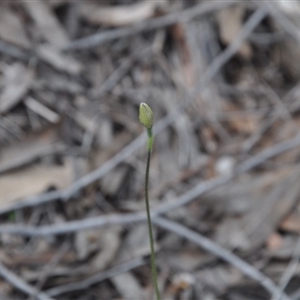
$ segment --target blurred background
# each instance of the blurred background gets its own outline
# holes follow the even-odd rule
[[[300,299],[300,212],[299,207],[300,183],[300,84],[300,5],[298,1],[115,0],[111,1],[24,0],[0,2],[0,300],[36,299],[87,300],[154,300],[149,261],[149,246],[144,203],[144,178],[146,158],[146,133],[138,118],[139,102],[146,102],[153,110],[155,117],[155,138],[150,175],[150,196],[155,231],[159,281],[163,300],[195,300]]]

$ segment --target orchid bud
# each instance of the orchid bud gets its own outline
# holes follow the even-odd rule
[[[153,125],[154,121],[154,118],[153,113],[151,109],[146,103],[142,102],[140,105],[139,110],[139,119],[143,126],[144,125],[147,129],[151,129]]]

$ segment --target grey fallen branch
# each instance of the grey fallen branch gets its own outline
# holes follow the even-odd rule
[[[23,50],[14,45],[9,44],[0,39],[0,53],[2,53],[4,54],[12,57],[18,59],[25,61],[29,60],[33,55],[33,54]]]
[[[119,265],[114,266],[109,269],[102,272],[96,274],[78,282],[74,282],[55,287],[50,289],[46,291],[49,295],[53,296],[57,296],[65,293],[70,292],[78,291],[86,289],[95,284],[110,278],[119,274],[127,272],[145,264],[142,258],[137,258]]]
[[[239,175],[249,171],[262,164],[268,160],[282,153],[300,146],[300,134],[292,139],[280,143],[263,151],[257,155],[243,162],[238,165],[235,172],[227,176],[221,176],[199,184],[178,198],[170,202],[158,206],[151,211],[152,218],[156,217],[188,204],[195,199],[213,189],[227,183]],[[18,234],[26,236],[37,236],[60,235],[86,229],[109,226],[119,224],[129,224],[146,221],[146,216],[145,212],[136,212],[138,213],[118,214],[114,214],[86,219],[77,221],[73,221],[62,224],[38,227],[21,225],[0,225],[0,233],[5,233]]]
[[[42,157],[53,154],[62,152],[66,150],[66,146],[65,145],[61,143],[56,143],[58,144],[54,144],[41,147],[37,147],[29,153],[25,153],[25,154],[20,156],[16,159],[12,161],[5,162],[0,165],[0,174],[20,168],[25,166],[33,162],[39,158]]]
[[[95,99],[96,98],[101,98],[104,94],[108,93],[113,90],[113,89],[120,80],[128,73],[134,62],[146,57],[146,58],[152,55],[153,51],[152,47],[148,48],[144,49],[139,49],[139,50],[135,52],[123,61],[120,65],[106,80],[100,87],[91,91],[91,98]]]
[[[46,294],[47,293],[40,292],[36,289],[24,281],[19,277],[8,269],[2,264],[0,262],[0,276],[20,291],[21,291],[29,296],[31,296],[35,298],[33,299],[44,300],[55,300]]]
[[[239,49],[255,28],[267,14],[266,8],[262,6],[254,12],[244,25],[240,33],[232,44],[224,50],[221,54],[217,56],[208,69],[208,70],[192,90],[188,93],[182,103],[184,104],[171,112],[154,126],[154,133],[157,134],[169,126],[188,105],[193,102],[200,92],[203,92],[210,82],[218,72]],[[100,167],[94,171],[74,182],[70,187],[65,190],[56,191],[26,198],[5,207],[0,208],[0,215],[11,211],[28,207],[42,204],[60,199],[67,200],[78,193],[82,189],[103,177],[106,174],[119,164],[129,157],[132,153],[145,143],[146,139],[146,135],[145,134],[138,137],[109,160]]]
[[[267,3],[270,13],[274,18],[278,24],[278,25],[282,27],[287,34],[289,34],[300,46],[300,39],[299,30],[297,26],[281,11],[275,6],[270,3]]]
[[[213,1],[199,4],[191,8],[178,12],[161,17],[156,18],[151,20],[146,20],[130,26],[123,28],[109,30],[102,32],[83,38],[76,40],[66,47],[64,50],[70,50],[87,49],[116,39],[131,36],[143,32],[157,29],[168,26],[180,22],[186,22],[194,18],[214,11],[236,3],[236,1],[227,1],[223,3]]]
[[[272,297],[277,299],[278,297],[283,300],[291,299],[281,291],[271,279],[267,277],[245,261],[240,258],[234,254],[215,243],[209,239],[196,232],[189,229],[175,222],[160,217],[156,217],[153,221],[153,223],[160,227],[172,232],[185,238],[201,247],[203,249],[227,262],[234,266],[241,271],[247,276],[256,281],[268,291]]]

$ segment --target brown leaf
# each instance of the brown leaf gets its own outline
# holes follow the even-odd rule
[[[230,6],[227,8],[220,10],[219,14],[217,19],[219,27],[221,40],[227,45],[231,44],[236,38],[240,31],[243,26],[243,20],[245,12],[245,7],[241,5],[236,5],[234,6]],[[244,43],[239,50],[240,55],[246,58],[250,58],[252,54],[252,50],[248,43]]]
[[[300,214],[298,210],[296,210],[285,219],[283,221],[280,225],[280,229],[284,230],[289,232],[300,233]]]
[[[282,236],[279,234],[275,232],[274,231],[269,237],[267,241],[267,248],[269,251],[273,251],[278,249],[282,246],[283,242]]]
[[[195,83],[195,71],[191,55],[191,51],[190,50],[189,45],[187,42],[186,32],[187,28],[183,24],[179,23],[172,26],[172,31],[174,39],[178,47],[179,54],[180,58],[180,63],[182,70],[182,74],[184,78],[185,83],[190,89]]]

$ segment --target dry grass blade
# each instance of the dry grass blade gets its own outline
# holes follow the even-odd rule
[[[28,284],[8,269],[2,264],[0,264],[0,276],[19,290],[28,295],[29,296],[33,296],[38,299],[41,300],[55,300],[49,296],[45,293],[40,292],[33,287]]]

